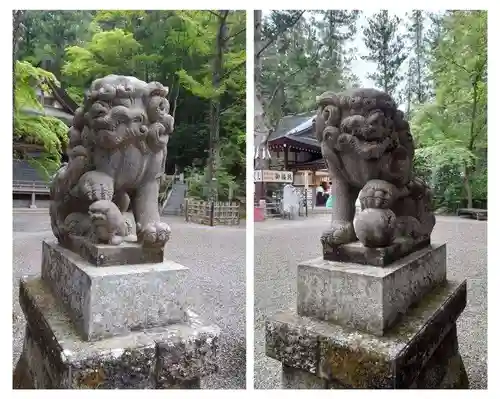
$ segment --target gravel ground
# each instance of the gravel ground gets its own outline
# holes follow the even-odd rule
[[[256,389],[273,389],[280,388],[280,363],[264,355],[264,325],[265,317],[281,309],[294,307],[296,300],[296,271],[298,262],[319,256],[321,250],[319,241],[320,233],[328,227],[329,217],[321,215],[299,220],[285,221],[280,220],[255,223],[255,280],[254,284],[255,306],[255,373],[254,380]],[[449,279],[458,280],[467,279],[468,305],[457,322],[460,351],[468,373],[471,389],[487,389],[487,222],[449,217],[437,217],[437,223],[432,236],[433,242],[447,242],[447,271]]]
[[[245,312],[245,224],[237,227],[210,227],[185,223],[182,218],[168,217],[168,222],[172,229],[172,238],[167,247],[168,257],[190,268],[192,278],[189,282],[190,301],[194,310],[207,320],[218,325],[221,329],[219,360],[220,372],[202,380],[202,387],[209,389],[244,389],[246,369]],[[19,278],[24,275],[35,275],[40,273],[41,255],[41,240],[53,238],[47,213],[36,213],[14,213],[13,218],[13,260],[13,366],[16,362],[21,351],[24,332],[24,317],[18,302]]]

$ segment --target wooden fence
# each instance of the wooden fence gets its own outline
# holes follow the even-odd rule
[[[240,206],[239,202],[213,202],[190,199],[186,199],[184,205],[185,217],[187,222],[191,222],[213,226],[218,225],[240,225]]]

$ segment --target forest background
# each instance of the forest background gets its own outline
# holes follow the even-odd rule
[[[408,118],[417,147],[415,157],[416,172],[431,184],[434,194],[434,209],[452,213],[459,207],[487,207],[487,11],[459,11],[427,12],[418,10],[397,14],[384,10],[370,14],[351,10],[335,10],[315,11],[295,10],[291,11],[256,11],[254,17],[255,27],[255,69],[256,97],[264,111],[261,130],[275,129],[283,116],[315,111],[315,97],[326,90],[339,91],[355,87],[369,86],[384,90],[394,97]]]
[[[60,165],[62,153],[68,140],[67,127],[57,118],[23,112],[27,109],[44,109],[36,95],[35,87],[48,91],[48,82],[52,82],[64,89],[78,105],[83,104],[84,94],[94,79],[111,74],[130,75],[146,81],[159,81],[170,89],[168,97],[175,120],[175,129],[168,146],[167,174],[183,171],[188,178],[190,196],[205,198],[216,195],[220,201],[230,196],[245,196],[245,128],[246,122],[245,81],[245,41],[246,13],[242,11],[42,11],[14,11],[14,138],[14,158],[27,158],[48,179]],[[37,144],[42,149],[36,155],[21,151],[19,143]]]

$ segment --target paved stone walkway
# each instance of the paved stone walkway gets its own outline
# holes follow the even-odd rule
[[[322,231],[328,227],[329,217],[323,215],[290,221],[277,220],[255,223],[255,281],[254,285],[255,305],[255,389],[271,389],[280,387],[280,363],[264,355],[264,322],[267,315],[284,308],[294,308],[296,299],[296,272],[298,262],[319,256],[321,250],[319,240]],[[469,377],[471,389],[487,389],[487,222],[449,217],[439,217],[432,238],[433,242],[447,242],[448,278],[458,280],[467,278],[468,304],[458,321],[458,329],[460,349]]]
[[[219,356],[221,369],[218,373],[203,380],[202,387],[209,389],[245,389],[246,364],[245,359],[246,348],[245,329],[245,223],[238,227],[210,227],[186,223],[179,217],[161,218],[168,222],[172,229],[172,238],[167,247],[168,257],[190,268],[191,276],[188,289],[194,310],[211,322],[221,326],[220,349]],[[21,350],[24,331],[24,318],[18,302],[19,278],[23,275],[36,275],[40,273],[41,257],[41,240],[53,238],[47,212],[18,213],[13,214],[13,277],[14,281],[13,296],[13,366],[16,362]]]

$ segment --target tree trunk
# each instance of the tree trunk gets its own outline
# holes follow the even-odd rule
[[[383,42],[384,49],[383,56],[383,71],[384,79],[383,77],[384,85],[384,91],[388,94],[392,96],[393,94],[394,93],[389,93],[389,81],[387,69],[388,57],[387,52],[388,54],[389,38],[387,35],[387,30],[384,35]],[[385,23],[388,24],[388,11],[384,10],[385,11],[382,11],[384,18]]]
[[[467,207],[472,209],[473,205],[472,191],[470,183],[470,168],[466,166],[464,169],[464,180],[463,178],[464,184],[464,188],[466,193],[467,201]]]
[[[262,37],[262,10],[254,10],[254,83],[255,87],[254,100],[255,104],[254,111],[254,146],[256,147],[254,161],[255,159],[255,169],[268,169],[269,164],[269,160],[267,156],[268,151],[267,146],[267,137],[268,139],[270,129],[267,122],[262,100],[260,80],[261,72],[261,61],[260,52],[263,46]],[[258,193],[256,192],[257,199],[260,199],[264,194],[260,188]]]
[[[177,107],[178,99],[180,91],[180,80],[177,78],[175,81],[174,85],[175,89],[175,93],[173,99],[173,103],[172,110],[171,114],[175,121],[175,116]]]
[[[417,99],[419,104],[424,104],[424,92],[422,78],[422,58],[423,54],[422,49],[422,32],[423,26],[422,15],[422,11],[418,10],[419,11],[415,11],[416,27],[416,63],[417,69],[416,73],[417,85]]]
[[[210,146],[208,174],[209,196],[211,200],[216,200],[216,188],[214,183],[215,173],[218,164],[220,119],[220,98],[218,94],[211,99],[210,112]],[[220,88],[221,80],[223,73],[223,56],[226,42],[227,28],[226,22],[229,12],[228,10],[222,11],[218,16],[219,26],[216,38],[216,55],[214,60],[214,64],[212,78],[212,82],[214,90],[218,90]]]
[[[470,134],[469,147],[470,152],[474,149],[475,129],[476,120],[477,114],[478,89],[478,85],[480,73],[478,72],[475,77],[473,83],[473,99],[471,117]]]
[[[475,129],[477,114],[477,110],[478,84],[480,73],[478,72],[475,77],[473,83],[473,99],[471,116],[470,133],[469,143],[468,148],[471,153],[474,149],[475,139]],[[466,164],[464,174],[464,188],[466,192],[467,198],[468,208],[472,208],[472,191],[470,183],[470,178],[473,168],[467,165]]]
[[[409,121],[411,108],[412,88],[411,73],[411,69],[410,67],[408,71],[407,86],[407,97],[406,101],[407,101],[406,113],[406,117]]]
[[[16,84],[15,67],[16,65],[18,48],[22,35],[23,28],[22,21],[25,15],[25,11],[15,10],[13,12],[13,52],[12,75],[12,83],[13,87],[12,96],[12,101],[13,111],[15,114],[15,98]],[[12,126],[14,131],[14,118],[12,118]]]
[[[24,18],[26,11],[20,10],[14,10],[13,13],[13,61],[15,62],[17,59],[17,54],[20,40],[21,40],[23,28],[22,22]]]

